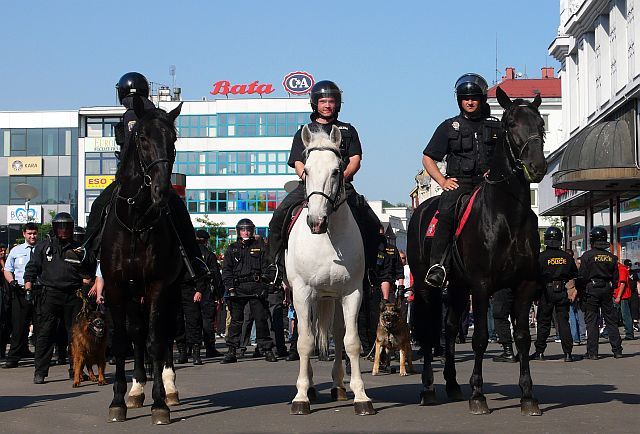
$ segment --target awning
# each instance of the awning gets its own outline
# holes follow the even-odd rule
[[[640,189],[640,170],[636,167],[635,152],[635,141],[628,123],[626,119],[620,118],[613,121],[604,121],[588,127],[569,140],[565,148],[558,171],[552,175],[552,184],[554,188],[591,191],[599,190],[610,191],[619,190]]]

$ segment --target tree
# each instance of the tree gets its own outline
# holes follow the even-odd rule
[[[228,239],[228,231],[223,227],[221,222],[215,222],[211,220],[207,214],[203,216],[195,218],[197,222],[203,225],[202,229],[205,229],[209,233],[210,237],[208,244],[211,249],[218,255],[223,254],[229,244]]]

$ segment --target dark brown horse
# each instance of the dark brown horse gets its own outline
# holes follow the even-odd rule
[[[514,322],[514,338],[520,357],[521,412],[527,415],[541,415],[537,400],[532,396],[532,383],[529,366],[529,351],[531,342],[528,317],[532,301],[539,295],[537,260],[540,248],[537,217],[530,207],[530,183],[541,181],[548,167],[543,153],[544,123],[538,110],[541,100],[538,95],[532,103],[518,98],[513,101],[498,86],[496,94],[499,102],[505,111],[502,118],[503,136],[496,150],[491,167],[472,206],[467,224],[459,235],[453,247],[453,262],[447,296],[449,306],[445,329],[446,343],[445,378],[450,399],[461,399],[462,393],[457,382],[454,363],[455,341],[461,312],[466,306],[471,292],[475,325],[472,343],[475,356],[475,363],[470,382],[472,393],[469,403],[472,414],[485,414],[489,411],[483,391],[482,362],[488,343],[487,314],[489,299],[500,288],[512,288],[514,292],[512,311]],[[421,299],[417,305],[416,320],[417,335],[426,350],[439,343],[440,329],[440,291],[427,288],[423,281],[429,253],[430,242],[423,240],[425,230],[437,208],[437,200],[424,202],[414,213],[409,226],[408,260],[413,272],[417,292]],[[431,404],[436,400],[430,363],[426,353],[421,404]]]
[[[109,421],[125,421],[127,407],[141,407],[144,401],[143,387],[146,381],[144,365],[145,348],[153,363],[152,420],[154,424],[170,423],[170,413],[167,404],[177,400],[177,392],[173,381],[175,377],[170,343],[173,339],[176,314],[175,309],[179,301],[179,283],[184,271],[183,262],[179,252],[179,243],[168,214],[168,201],[175,200],[170,178],[175,157],[175,142],[177,137],[174,124],[182,105],[168,113],[161,109],[145,110],[141,103],[136,103],[134,109],[138,118],[131,135],[131,140],[124,150],[116,188],[106,219],[101,245],[101,268],[105,282],[105,296],[114,321],[113,349],[116,360],[116,369],[114,385],[114,397],[109,410]],[[126,382],[124,364],[127,331],[134,344],[135,360],[132,389],[125,404]]]

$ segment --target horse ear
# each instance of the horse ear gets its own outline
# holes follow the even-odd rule
[[[507,109],[512,105],[512,101],[508,95],[502,90],[500,86],[499,85],[496,89],[496,96],[499,103],[502,108]]]
[[[305,149],[311,142],[311,137],[312,135],[310,130],[308,126],[306,124],[302,129],[301,136]]]
[[[339,148],[341,141],[341,133],[338,127],[334,125],[333,124],[330,134],[330,140],[335,146]]]
[[[532,103],[533,106],[537,108],[541,105],[542,100],[541,99],[541,95],[538,93],[535,98],[533,102]]]
[[[183,102],[179,102],[181,103],[175,108],[168,113],[169,118],[174,122],[181,112],[181,107],[182,109]]]
[[[133,101],[133,109],[138,119],[142,119],[146,111],[144,106],[144,102],[140,96],[134,94]]]

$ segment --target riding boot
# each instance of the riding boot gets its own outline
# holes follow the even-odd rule
[[[196,365],[202,365],[203,363],[201,357],[200,351],[201,349],[199,344],[194,344],[192,347],[193,364]]]
[[[234,363],[238,362],[237,361],[236,352],[236,348],[234,347],[229,347],[227,352],[221,362],[221,364]]]
[[[187,363],[188,359],[187,355],[186,344],[184,343],[177,343],[178,354],[178,358],[176,363],[180,364],[184,364]]]
[[[496,355],[493,359],[494,362],[509,362],[514,363],[518,361],[518,360],[513,351],[513,346],[511,342],[507,344],[502,344],[503,348],[503,352],[497,356]]]

